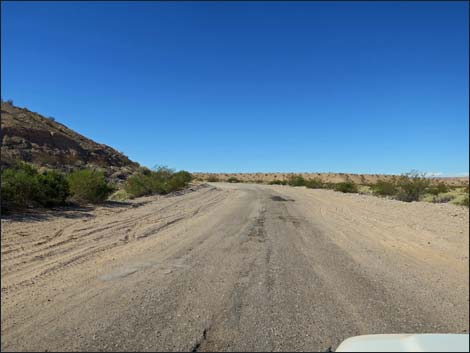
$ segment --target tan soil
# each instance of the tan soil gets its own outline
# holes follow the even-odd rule
[[[197,187],[180,195],[141,198],[125,204],[112,203],[101,207],[52,211],[2,219],[1,270],[1,322],[2,350],[201,350],[326,350],[350,336],[373,333],[468,332],[468,295],[469,217],[467,208],[446,204],[406,203],[362,195],[280,186],[214,183]]]

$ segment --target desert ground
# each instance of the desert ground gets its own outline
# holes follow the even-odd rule
[[[374,184],[379,180],[390,180],[399,176],[400,175],[382,174],[363,174],[341,173],[325,172],[311,173],[265,173],[259,172],[257,173],[192,173],[196,178],[207,181],[211,177],[215,177],[221,182],[226,181],[230,178],[235,178],[242,182],[267,183],[278,180],[287,180],[294,175],[300,175],[307,179],[318,179],[326,183],[336,183],[348,181],[348,180],[360,185],[365,185]],[[431,180],[438,182],[443,182],[450,186],[467,186],[469,182],[469,176],[463,177],[432,177]]]
[[[179,194],[139,198],[125,203],[109,203],[98,207],[66,208],[2,218],[1,267],[1,351],[45,350],[224,351],[294,350],[299,351],[323,351],[336,348],[341,341],[352,336],[377,333],[468,333],[469,267],[469,209],[462,206],[416,202],[408,203],[371,196],[275,185],[210,183],[197,185]]]

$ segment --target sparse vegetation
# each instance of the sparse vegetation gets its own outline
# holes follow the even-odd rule
[[[307,188],[318,189],[324,188],[324,184],[319,178],[315,178],[313,179],[308,179],[305,184],[305,185]]]
[[[426,191],[430,184],[430,180],[424,176],[426,175],[421,173],[417,171],[411,171],[411,172],[401,175],[397,181],[398,192],[395,197],[399,200],[407,202],[415,201],[419,201]]]
[[[291,186],[305,186],[306,182],[306,181],[303,176],[299,175],[294,175],[290,177],[287,183]]]
[[[345,193],[357,193],[358,191],[357,185],[353,182],[351,181],[347,181],[345,182],[337,183],[334,188],[335,191],[337,191]]]
[[[38,197],[40,188],[39,183],[38,171],[30,165],[25,163],[19,163],[11,167],[2,170],[1,187],[1,202],[2,210],[5,211],[16,208],[24,208],[33,205],[36,201]]]
[[[207,180],[209,182],[219,182],[219,178],[213,175],[212,175],[208,177]]]
[[[32,165],[22,162],[18,162],[2,171],[1,190],[1,205],[3,211],[8,211],[12,209],[19,209],[34,206],[51,207],[64,204],[67,198],[70,194],[69,184],[66,178],[63,174],[53,170],[47,170],[41,173]]]
[[[433,195],[431,201],[431,202],[436,203],[447,203],[451,201],[455,198],[455,196],[451,194],[440,194],[436,195]]]
[[[432,183],[432,180],[428,178],[424,174],[417,171],[412,171],[401,175],[398,179],[386,180],[382,179],[377,181],[374,185],[371,185],[372,190],[375,195],[382,196],[391,196],[399,200],[407,202],[416,201],[426,201],[436,203],[440,203],[453,202],[460,195],[456,188],[452,188],[443,182]]]
[[[439,182],[436,184],[430,185],[427,190],[427,193],[437,196],[437,195],[449,192],[450,188],[443,182]]]
[[[72,200],[81,204],[94,203],[99,203],[105,201],[107,198],[114,190],[105,180],[103,172],[91,169],[84,169],[82,170],[77,170],[73,172],[68,176],[68,180],[70,187],[71,196]]]
[[[396,195],[398,190],[397,185],[395,181],[389,181],[381,179],[380,179],[373,185],[372,186],[372,191],[375,195],[386,196],[391,196]]]
[[[39,187],[40,187],[38,195],[39,199],[38,202],[42,205],[46,207],[51,207],[65,204],[66,200],[70,194],[70,188],[69,184],[65,175],[54,170],[50,170],[38,175]]]
[[[273,180],[269,182],[269,185],[287,185],[287,181],[285,180]]]
[[[227,179],[227,182],[232,183],[240,183],[241,181],[235,177],[231,177]]]
[[[192,179],[192,177],[190,173],[186,171],[180,171],[175,173],[174,171],[166,167],[158,167],[153,171],[146,168],[141,168],[138,173],[128,178],[124,190],[132,197],[136,197],[154,194],[164,194],[181,189],[187,186]]]
[[[462,199],[461,201],[456,202],[457,205],[469,207],[469,197],[468,192]]]

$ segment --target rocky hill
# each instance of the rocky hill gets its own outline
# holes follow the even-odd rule
[[[133,162],[125,155],[106,145],[98,143],[83,136],[68,128],[64,125],[24,108],[20,108],[6,102],[1,102],[1,162],[2,166],[8,165],[18,160],[29,162],[41,167],[54,168],[66,171],[77,168],[88,167],[96,167],[104,169],[106,176],[113,179],[124,179],[139,167],[138,163]]]

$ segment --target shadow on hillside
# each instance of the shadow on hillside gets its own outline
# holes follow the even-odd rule
[[[56,218],[78,219],[85,218],[92,218],[96,216],[91,213],[98,207],[111,209],[122,208],[137,207],[141,205],[137,203],[115,201],[107,201],[98,205],[93,205],[81,206],[72,204],[65,206],[46,209],[47,208],[32,208],[24,210],[13,210],[6,214],[2,213],[1,218],[3,220],[9,220],[19,222],[30,222],[50,220]]]

